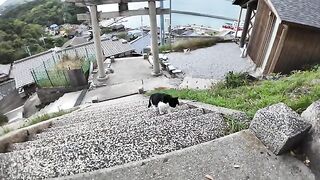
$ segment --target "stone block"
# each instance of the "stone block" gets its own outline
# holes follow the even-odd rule
[[[280,103],[261,109],[256,113],[250,125],[249,129],[253,131],[258,138],[275,154],[278,155],[287,151],[291,149],[296,145],[306,136],[308,132],[311,127],[311,125],[303,120],[300,115],[287,106],[283,103]]]
[[[92,103],[98,103],[99,101],[99,100],[97,96],[93,96],[95,97],[92,97],[91,101],[92,99]]]
[[[301,115],[306,121],[307,122],[311,124],[312,126],[313,131],[318,131],[316,132],[320,134],[320,104],[320,100],[318,100],[310,105]]]
[[[301,115],[304,120],[312,125],[312,128],[302,146],[303,152],[310,161],[310,168],[319,179],[320,177],[320,163],[319,165],[320,159],[320,100],[318,100],[310,105]]]

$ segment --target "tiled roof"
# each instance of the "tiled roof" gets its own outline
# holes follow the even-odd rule
[[[75,37],[71,39],[65,43],[62,47],[62,48],[66,48],[69,47],[74,46],[88,42],[87,41],[87,39],[83,37]]]
[[[151,36],[150,34],[146,34],[148,35],[141,36],[129,43],[133,46],[133,49],[134,47],[136,53],[141,54],[143,53],[143,49],[147,47],[147,46],[151,46]]]
[[[53,57],[54,53],[53,51],[47,51],[42,53],[25,58],[14,62],[13,65],[12,73],[15,79],[16,83],[16,88],[18,88],[35,82],[30,72],[31,69],[39,66],[43,64],[43,62],[45,62],[49,60]]]
[[[94,42],[89,42],[83,44],[68,48],[55,52],[51,50],[35,55],[20,60],[14,61],[13,66],[12,73],[15,79],[17,88],[22,87],[26,85],[34,83],[34,80],[30,71],[34,68],[41,66],[45,62],[53,60],[53,56],[57,57],[57,55],[66,53],[70,55],[74,55],[78,54],[80,56],[86,56],[86,49],[89,54],[95,54]],[[129,43],[123,44],[120,40],[114,41],[105,39],[101,41],[101,45],[104,51],[106,57],[112,56],[120,54],[134,50]]]
[[[4,65],[0,64],[0,74],[10,75],[8,74],[10,74],[11,64],[8,64]]]
[[[281,20],[294,23],[320,28],[320,0],[271,0],[272,4],[276,10],[279,15]]]

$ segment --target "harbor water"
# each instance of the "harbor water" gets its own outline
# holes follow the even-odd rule
[[[212,15],[222,16],[234,19],[238,18],[240,10],[239,6],[232,5],[232,0],[172,0],[172,9],[175,10],[194,12]],[[223,24],[228,23],[232,23],[232,21],[211,18],[180,14],[172,13],[172,25],[173,27],[181,25],[189,25],[193,24],[200,25],[209,26],[213,28],[220,29]],[[129,17],[124,19],[123,23],[126,27],[137,28],[143,26],[149,26],[149,16],[136,16],[134,17]],[[115,4],[111,5],[100,5],[97,10],[105,12],[112,11],[117,11],[119,7]],[[137,9],[146,7],[149,5],[146,3],[129,3],[129,9]],[[169,8],[169,0],[164,1],[164,8]],[[165,19],[169,19],[169,15],[165,15]],[[159,7],[159,2],[157,6]],[[159,16],[158,21],[159,23]]]

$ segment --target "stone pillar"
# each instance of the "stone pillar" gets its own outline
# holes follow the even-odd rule
[[[149,14],[151,31],[151,41],[152,39],[151,46],[152,46],[151,49],[153,57],[153,70],[152,74],[155,76],[157,76],[161,75],[160,69],[159,58],[158,40],[157,29],[156,9],[156,4],[154,0],[149,0],[151,1],[148,1],[149,10]]]
[[[246,39],[249,27],[251,17],[252,13],[252,9],[253,11],[251,4],[250,6],[250,2],[247,6],[247,8],[245,20],[243,29],[240,41],[240,47],[243,48],[245,44]]]
[[[98,75],[97,80],[99,81],[103,81],[107,79],[107,74],[106,76],[103,64],[104,57],[103,56],[101,44],[100,30],[98,22],[97,13],[97,5],[93,5],[88,7],[90,7],[90,10],[91,20],[92,24],[93,36],[95,48],[96,59],[98,67]]]

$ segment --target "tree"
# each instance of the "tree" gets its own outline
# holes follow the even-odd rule
[[[0,64],[12,63],[14,61],[28,56],[26,49],[27,45],[32,54],[39,53],[57,46],[62,46],[67,40],[63,38],[43,38],[45,35],[44,26],[49,26],[52,24],[58,24],[58,25],[66,23],[77,24],[81,23],[77,21],[76,14],[88,12],[87,7],[78,7],[62,3],[60,0],[36,0],[16,7],[10,10],[6,11],[4,15],[0,16]]]

